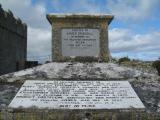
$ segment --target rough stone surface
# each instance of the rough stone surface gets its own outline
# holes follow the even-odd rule
[[[17,93],[20,86],[21,85],[17,85],[5,84],[1,84],[0,87],[0,109],[6,108],[16,94]]]
[[[105,80],[119,80],[130,79],[131,82],[133,78],[134,79],[146,79],[157,78],[158,76],[154,74],[152,74],[144,73],[144,72],[129,68],[125,67],[122,67],[116,64],[110,63],[91,63],[67,62],[62,63],[52,62],[54,63],[50,63],[46,64],[36,67],[24,70],[17,72],[4,75],[0,77],[0,81],[3,82],[15,82],[20,80],[20,81],[24,80],[29,79],[41,78],[45,80],[46,79],[65,79],[84,80],[88,79],[90,80],[94,79]]]
[[[124,80],[128,80],[132,85],[134,89],[144,104],[148,112],[160,112],[160,78],[157,74],[149,73],[148,73],[134,69],[129,68],[120,66],[116,64],[110,63],[72,63],[68,62],[64,63],[58,63],[54,62],[56,63],[50,63],[29,69],[23,70],[21,71],[0,76],[0,79],[1,83],[13,83],[17,84],[18,83],[22,83],[27,79],[41,79],[45,80],[56,79],[64,80],[62,79],[75,80]],[[1,90],[1,95],[3,92],[2,98],[4,95],[4,93],[6,89],[5,88]],[[1,104],[7,104],[9,103],[4,100]],[[13,99],[9,98],[8,100],[10,101]],[[10,95],[14,94],[13,97],[15,94],[14,92]],[[17,89],[20,87],[16,87]]]

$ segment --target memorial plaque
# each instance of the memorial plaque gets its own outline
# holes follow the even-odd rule
[[[16,108],[22,107],[27,108],[29,108],[33,106],[40,108],[61,109],[123,109],[136,108],[140,109],[145,107],[134,91],[128,81],[51,81],[27,80],[22,86],[17,94],[10,104],[9,107]]]
[[[61,32],[62,49],[62,55],[65,56],[93,56],[97,57],[99,54],[100,49],[99,44],[99,40],[100,34],[98,29],[94,29],[80,28],[75,28],[71,29],[62,29]]]

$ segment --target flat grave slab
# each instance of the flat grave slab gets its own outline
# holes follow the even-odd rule
[[[40,109],[46,108],[53,109],[128,109],[130,108],[141,109],[145,108],[143,104],[133,89],[128,81],[57,81],[51,80],[53,81],[32,80],[27,80],[22,86],[12,101],[9,105],[9,107],[13,108],[17,108],[21,107],[26,108],[36,107]]]

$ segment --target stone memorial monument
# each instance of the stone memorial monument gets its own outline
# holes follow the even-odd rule
[[[74,114],[74,110],[80,110],[77,114],[81,116],[81,113],[87,113],[91,114],[94,110],[99,114],[110,111],[112,112],[117,111],[130,110],[143,111],[145,108],[143,104],[132,87],[127,79],[126,79],[129,75],[126,77],[123,72],[119,72],[124,70],[112,64],[104,63],[108,61],[110,55],[108,47],[108,26],[113,19],[113,15],[99,15],[73,14],[50,14],[46,16],[52,26],[52,56],[53,63],[49,63],[36,68],[32,72],[31,68],[28,73],[24,71],[15,75],[16,76],[20,75],[24,76],[29,75],[25,80],[24,84],[22,85],[17,94],[9,105],[10,108],[17,109],[21,108],[26,109],[34,108],[39,109],[47,109],[60,112],[60,114],[70,112],[66,114]],[[131,76],[135,77],[135,70]],[[126,70],[129,74],[130,69]],[[113,72],[114,68],[117,72]],[[27,79],[32,77],[32,80]],[[98,63],[100,60],[102,63]],[[114,66],[113,68],[110,66]],[[43,78],[45,79],[38,79]]]
[[[48,20],[51,23],[52,27],[52,60],[55,61],[100,61],[105,62],[109,60],[110,56],[110,54],[108,46],[108,27],[114,17],[111,15],[100,15],[80,14],[50,14],[46,16]]]

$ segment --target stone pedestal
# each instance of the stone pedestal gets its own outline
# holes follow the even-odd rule
[[[106,62],[110,59],[110,54],[108,46],[108,27],[114,16],[110,15],[100,15],[80,14],[48,14],[47,17],[52,26],[52,61],[60,62],[61,61],[81,61],[85,62],[98,61]]]

